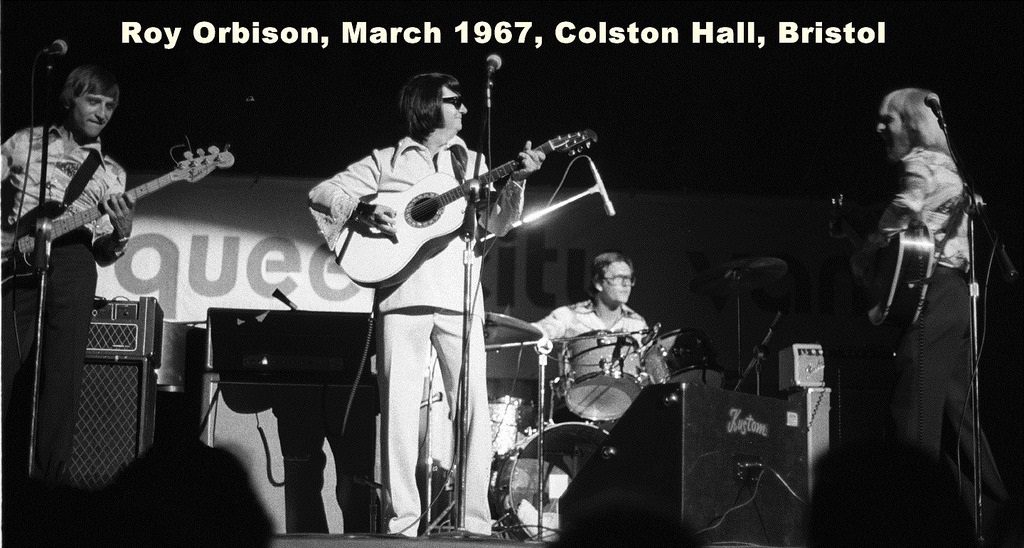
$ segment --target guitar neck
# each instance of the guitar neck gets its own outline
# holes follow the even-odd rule
[[[52,221],[52,240],[83,226],[101,217],[103,213],[98,205],[85,210],[71,214],[63,215]],[[125,195],[133,202],[173,183],[176,179],[170,173],[138,186],[126,192]],[[31,252],[34,248],[35,240],[34,235],[28,235],[18,239],[18,249],[23,253]]]
[[[510,161],[496,167],[481,175],[477,179],[482,185],[489,185],[513,173],[517,170],[517,161]],[[447,205],[465,196],[466,188],[463,184],[456,187],[436,197],[442,207]],[[554,148],[553,142],[549,140],[539,147],[533,150],[542,152],[545,154],[550,154]]]

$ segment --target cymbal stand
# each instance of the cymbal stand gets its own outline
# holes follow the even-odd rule
[[[773,330],[782,316],[782,312],[778,311],[769,327],[765,336],[759,345],[755,346],[753,350],[753,356],[746,368],[742,373],[733,390],[738,390],[743,381],[753,368],[756,370],[756,395],[760,396],[760,366],[765,357],[765,353],[768,345],[773,335]]]
[[[546,368],[549,354],[552,349],[551,341],[543,337],[534,347],[538,355],[538,399],[537,422],[537,450],[538,486],[536,504],[538,517],[537,522],[537,531],[539,536],[543,530],[543,500],[546,487],[546,478],[544,472],[543,448],[544,444],[544,431],[546,420],[544,414]]]

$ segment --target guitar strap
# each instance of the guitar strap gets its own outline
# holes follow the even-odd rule
[[[462,183],[465,177],[465,170],[468,160],[468,153],[462,146],[456,145],[449,148],[451,154],[453,171],[456,180]]]
[[[97,169],[101,160],[100,154],[94,149],[90,149],[89,153],[86,159],[80,166],[66,188],[61,204],[63,210],[69,206],[79,197]],[[37,215],[46,210],[50,215],[58,215],[60,211],[53,211],[39,207],[18,219],[14,219],[13,202],[14,189],[4,185],[3,230],[12,230],[20,224],[30,221],[33,226]]]
[[[94,149],[90,149],[88,156],[76,172],[72,179],[69,183],[64,195],[63,204],[66,207],[71,205],[81,194],[85,187],[100,164],[100,154]]]
[[[957,232],[964,216],[969,200],[967,194],[961,194],[957,204],[953,207],[943,228],[944,232],[944,236],[936,246],[936,261],[943,256],[945,245],[953,234]]]

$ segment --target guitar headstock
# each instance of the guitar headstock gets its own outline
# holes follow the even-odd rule
[[[586,129],[573,133],[559,136],[549,141],[553,152],[567,152],[570,156],[579,153],[593,144],[597,142],[597,134],[592,130]]]
[[[197,149],[195,153],[187,151],[183,154],[184,159],[177,163],[177,167],[172,176],[177,180],[185,180],[191,182],[196,182],[218,168],[225,169],[231,167],[235,161],[234,157],[229,151],[230,145],[226,145],[224,152],[215,146],[211,146],[206,149]]]

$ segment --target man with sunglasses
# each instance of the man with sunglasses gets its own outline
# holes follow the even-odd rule
[[[377,370],[381,396],[382,477],[385,492],[383,512],[386,532],[415,537],[421,525],[421,510],[428,502],[420,500],[415,476],[420,452],[420,408],[425,374],[437,358],[449,401],[458,401],[456,391],[462,363],[463,263],[464,243],[453,234],[443,249],[423,260],[402,283],[376,290],[374,302],[377,336]],[[395,229],[396,211],[386,205],[363,203],[359,198],[370,194],[405,191],[421,180],[438,172],[460,179],[470,179],[479,154],[470,150],[458,135],[468,109],[463,105],[458,80],[447,74],[432,73],[413,76],[402,89],[398,103],[409,133],[394,146],[376,150],[310,191],[310,206],[331,249],[337,249],[342,226],[355,221],[399,237]],[[486,359],[483,332],[483,302],[478,279],[473,281],[475,292],[471,334],[469,404],[465,411],[468,425],[464,528],[470,533],[489,536],[492,528],[487,495],[491,461],[490,424],[486,386]],[[499,236],[506,234],[522,213],[525,179],[541,166],[545,155],[527,144],[519,155],[520,167],[479,217],[481,227]],[[481,259],[475,256],[473,272],[479,274]],[[481,158],[481,173],[486,171]]]

